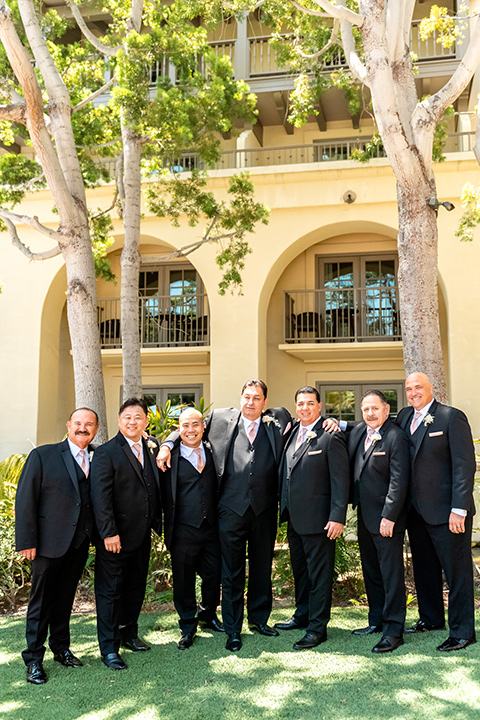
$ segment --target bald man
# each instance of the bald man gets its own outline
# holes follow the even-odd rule
[[[428,376],[420,372],[415,372],[408,376],[405,384],[407,401],[411,407],[402,409],[396,421],[411,439],[411,471],[410,504],[407,521],[420,616],[419,622],[405,631],[414,633],[444,629],[444,614],[442,569],[449,587],[448,604],[449,637],[436,649],[443,652],[462,649],[475,642],[473,573],[471,551],[472,518],[475,512],[473,497],[475,466],[475,455],[471,431],[465,414],[458,409],[444,405],[434,399],[433,389]]]
[[[205,427],[202,414],[194,408],[186,408],[179,417],[180,444],[172,451],[170,468],[161,477],[162,504],[164,511],[164,535],[166,544],[171,553],[173,580],[173,599],[178,614],[181,633],[178,649],[185,650],[192,646],[198,624],[214,631],[225,631],[216,614],[216,609],[220,599],[221,557],[217,520],[218,486],[214,463],[210,450],[202,440]],[[201,592],[202,599],[197,611],[195,586],[197,572],[202,581]]]

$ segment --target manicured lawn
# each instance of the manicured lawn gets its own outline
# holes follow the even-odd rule
[[[243,649],[235,655],[224,650],[225,636],[208,631],[199,633],[192,648],[181,653],[176,646],[179,634],[174,613],[144,613],[141,617],[141,636],[154,645],[149,653],[122,652],[130,668],[125,672],[114,672],[104,667],[98,657],[94,615],[76,615],[72,623],[72,648],[85,664],[83,668],[67,669],[54,662],[48,649],[44,663],[49,679],[47,685],[36,687],[25,684],[25,671],[20,654],[24,646],[24,617],[0,617],[0,720],[232,720],[264,718],[270,720],[414,720],[467,720],[480,717],[480,642],[465,650],[443,655],[434,649],[448,634],[440,631],[406,638],[405,645],[390,655],[374,656],[370,650],[379,637],[359,638],[351,636],[351,629],[366,624],[365,608],[335,608],[328,632],[328,641],[313,651],[293,652],[292,643],[301,636],[302,632],[283,632],[279,638],[265,638],[245,630]],[[283,609],[274,611],[272,621],[289,618],[291,611]],[[410,610],[411,619],[415,619],[415,610]]]

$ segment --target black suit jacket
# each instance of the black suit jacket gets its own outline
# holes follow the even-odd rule
[[[77,476],[76,462],[71,453],[67,439],[60,443],[41,446],[32,450],[27,459],[18,484],[15,502],[15,530],[17,551],[36,547],[37,554],[51,558],[57,558],[65,554],[70,546],[74,536],[81,509],[81,499]]]
[[[143,541],[150,526],[159,534],[161,533],[161,507],[158,471],[156,463],[156,455],[158,451],[158,445],[155,440],[156,448],[149,448],[146,441],[142,439],[144,463],[149,463],[154,479],[154,486],[152,490],[155,494],[156,514],[150,521],[148,494],[141,468],[125,437],[119,431],[116,436],[106,443],[98,447],[94,454],[90,475],[92,502],[98,531],[102,539],[119,535],[123,550],[130,551],[137,549]]]
[[[220,486],[224,474],[228,456],[237,424],[241,415],[240,410],[233,408],[222,408],[224,409],[213,410],[207,417],[205,421],[205,431],[203,439],[210,443],[218,479]],[[276,463],[280,463],[283,448],[293,424],[292,416],[284,407],[267,409],[262,415],[262,421],[265,425]],[[165,440],[177,444],[180,434],[176,431]]]
[[[434,400],[428,412],[434,421],[429,423],[422,422],[414,435],[418,435],[411,447],[411,501],[427,523],[434,525],[448,523],[450,513],[452,508],[464,509],[473,515],[475,511],[473,499],[474,476],[476,467],[472,435],[468,421],[464,413],[456,408],[444,405]],[[410,436],[410,426],[415,410],[410,407],[401,410],[395,422]]]
[[[385,518],[395,523],[394,531],[401,531],[405,529],[406,509],[410,472],[410,442],[403,430],[387,418],[380,431],[382,439],[371,444],[360,463],[356,462],[358,452],[363,453],[367,430],[367,426],[363,421],[350,432],[348,439],[348,446],[353,497],[358,497],[366,527],[370,533],[378,534],[381,519]]]
[[[345,434],[341,432],[329,433],[322,429],[324,418],[320,417],[313,430],[316,434],[314,438],[304,441],[295,454],[289,476],[288,471],[287,454],[296,442],[299,423],[289,437],[282,458],[280,470],[281,523],[289,517],[297,534],[316,534],[325,532],[324,528],[328,521],[345,523],[349,492],[349,466]],[[288,492],[288,504],[283,506],[284,490]]]

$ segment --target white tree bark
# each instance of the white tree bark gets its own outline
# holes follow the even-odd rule
[[[0,0],[0,36],[12,68],[23,90],[26,108],[25,123],[59,214],[58,245],[65,260],[67,275],[67,309],[72,348],[76,402],[76,406],[89,406],[98,413],[100,420],[99,440],[106,438],[106,411],[98,328],[94,262],[89,231],[84,185],[76,152],[70,116],[71,111],[70,98],[46,45],[31,0],[19,0],[18,4],[31,50],[45,83],[48,99],[49,128],[46,127],[42,95],[30,59],[17,34],[11,18],[10,10],[4,0]]]
[[[470,81],[480,61],[480,17],[476,20],[467,50],[456,71],[443,88],[423,102],[419,102],[415,90],[413,65],[410,58],[408,41],[415,1],[411,0],[359,0],[359,14],[353,13],[345,8],[345,0],[338,0],[334,6],[327,0],[314,0],[330,17],[340,19],[347,60],[353,75],[370,88],[375,117],[384,146],[396,177],[399,219],[398,251],[399,255],[399,284],[405,373],[420,369],[431,377],[438,398],[446,399],[447,394],[438,316],[437,273],[437,251],[438,235],[436,211],[428,207],[428,200],[436,195],[432,158],[432,147],[434,130],[444,111],[461,93]],[[359,27],[363,43],[364,65],[354,50],[352,31],[352,25]]]

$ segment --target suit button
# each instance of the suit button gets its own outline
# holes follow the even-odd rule
[[[77,507],[80,507],[80,503],[77,503]]]
[[[75,521],[73,524],[74,528],[77,524]]]
[[[144,517],[147,518],[148,518],[148,514],[145,514]]]

